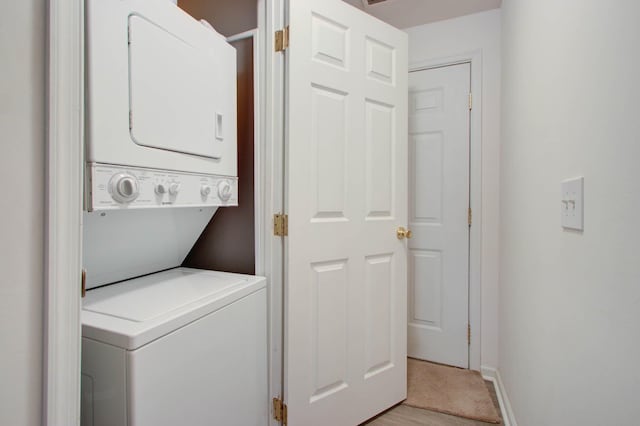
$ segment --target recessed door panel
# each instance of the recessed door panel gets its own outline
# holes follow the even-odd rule
[[[311,190],[314,199],[313,220],[336,220],[345,219],[346,183],[347,174],[346,165],[346,156],[347,94],[330,88],[314,85],[312,89],[312,132],[310,136],[312,144],[309,160],[312,176]]]
[[[385,254],[381,255],[368,256],[365,261],[365,288],[366,314],[365,318],[366,330],[365,359],[365,378],[370,378],[393,366],[393,335],[392,328],[394,321],[394,312],[395,308],[393,286],[393,254]]]
[[[436,251],[412,250],[410,257],[409,275],[411,284],[410,289],[409,325],[413,327],[419,327],[423,326],[440,328],[442,322],[441,318],[442,308],[442,262],[441,253]]]
[[[366,39],[366,52],[367,56],[366,60],[367,64],[367,76],[371,79],[377,80],[391,85],[395,84],[395,50],[392,46],[368,36]]]
[[[322,15],[312,14],[312,35],[313,39],[312,43],[313,55],[314,60],[336,66],[345,69],[347,68],[347,44],[348,28]]]
[[[347,304],[348,280],[347,265],[345,260],[317,263],[312,266],[312,319],[310,332],[313,338],[311,369],[313,376],[313,392],[310,398],[311,403],[335,393],[347,387],[346,379],[347,375]]]
[[[394,177],[393,162],[393,154],[395,141],[394,128],[394,115],[395,111],[392,106],[367,99],[365,103],[366,117],[366,166],[367,180],[366,184],[367,198],[367,219],[379,219],[383,218],[390,219],[393,214],[392,210],[393,202],[393,181]]]
[[[442,218],[443,172],[443,132],[434,132],[410,135],[412,153],[411,160],[414,172],[412,178],[412,184],[415,189],[411,203],[411,220],[415,222],[439,224]]]

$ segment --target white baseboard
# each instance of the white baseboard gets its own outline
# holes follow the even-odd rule
[[[494,383],[499,404],[505,426],[517,426],[517,423],[503,383],[498,370],[492,367],[482,366],[481,369],[481,373],[484,379]]]

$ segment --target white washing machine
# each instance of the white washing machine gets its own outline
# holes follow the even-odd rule
[[[179,267],[218,208],[238,205],[236,118],[236,52],[212,27],[201,24],[167,0],[86,0],[86,63],[87,67],[85,205],[83,228],[83,264],[87,294],[82,303],[82,426],[87,426],[268,425],[266,288],[264,278]]]
[[[178,268],[89,291],[83,304],[82,319],[82,426],[212,426],[263,426],[268,424],[267,367],[266,353],[267,339],[265,278],[184,268]]]

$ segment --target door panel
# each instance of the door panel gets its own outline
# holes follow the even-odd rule
[[[413,292],[412,296],[410,313],[412,313],[411,320],[413,323],[431,327],[441,331],[442,297],[442,261],[441,252],[436,251],[418,250],[413,249],[410,255],[410,269],[413,273],[414,280],[412,288]]]
[[[393,367],[392,359],[394,330],[390,329],[393,322],[394,300],[393,282],[394,272],[394,264],[393,253],[367,257],[365,265],[365,301],[366,305],[365,332],[365,366],[366,370],[365,377],[367,379]]]
[[[411,154],[410,167],[410,226],[415,235],[410,244],[409,271],[408,354],[412,357],[468,368],[468,272],[469,238],[468,212],[469,202],[469,115],[468,98],[470,90],[470,65],[468,63],[410,73],[409,78],[409,142]]]
[[[314,202],[313,220],[326,219],[332,220],[345,218],[346,195],[346,160],[347,136],[346,131],[347,121],[347,93],[342,93],[327,87],[313,86],[311,92],[311,132],[309,136],[311,140],[310,160],[312,182],[310,188]]]
[[[407,224],[407,38],[405,34],[338,0],[289,1],[291,39],[286,54],[288,70],[287,170],[286,185],[289,234],[286,241],[285,360],[285,396],[289,425],[356,425],[404,399],[406,394],[406,284],[407,244],[396,238],[396,229]]]
[[[394,117],[394,106],[377,103],[367,99],[365,103],[366,119],[365,123],[366,133],[366,152],[365,157],[366,179],[366,196],[367,220],[379,218],[387,220],[393,216],[393,185],[394,181],[393,170],[393,156],[394,145],[389,141],[393,141]]]
[[[347,371],[347,355],[348,335],[346,327],[347,309],[347,297],[346,290],[348,281],[346,259],[335,261],[312,264],[313,276],[311,283],[312,289],[312,312],[311,331],[313,336],[312,347],[312,359],[311,370],[314,375],[314,385],[311,400],[323,398],[346,387]]]

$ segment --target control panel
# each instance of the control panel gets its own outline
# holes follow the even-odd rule
[[[238,177],[186,173],[172,171],[90,163],[87,168],[87,207],[88,211],[130,208],[189,207],[208,206],[238,206]]]

